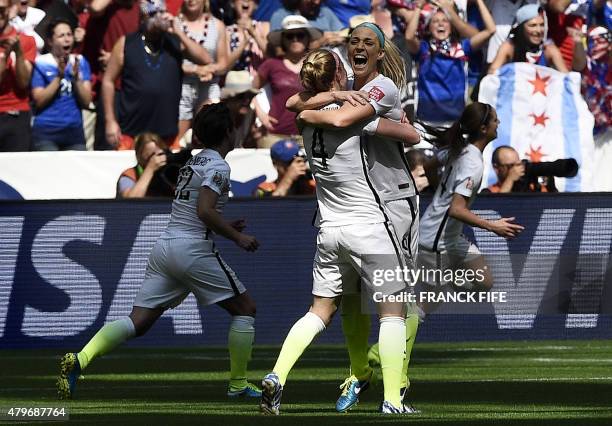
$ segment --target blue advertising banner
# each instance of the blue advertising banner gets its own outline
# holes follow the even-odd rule
[[[21,201],[0,203],[0,348],[40,347],[80,347],[105,323],[128,314],[143,277],[148,254],[167,223],[171,206],[169,201]],[[467,307],[443,307],[438,315],[429,316],[418,332],[420,340],[554,339],[563,338],[612,338],[612,332],[612,194],[561,194],[532,196],[480,196],[474,206],[477,213],[490,218],[513,216],[526,230],[516,239],[508,241],[480,229],[470,235],[487,258],[495,279],[495,290],[508,293],[508,301],[492,300]],[[316,229],[311,226],[316,204],[315,199],[287,199],[232,199],[226,207],[225,216],[232,219],[246,218],[248,233],[256,236],[261,245],[257,253],[247,253],[223,238],[217,238],[217,245],[226,262],[234,269],[257,303],[257,344],[280,344],[292,324],[307,310],[311,300],[312,261],[315,250]],[[178,307],[166,312],[146,336],[132,341],[133,345],[196,345],[225,343],[229,321],[227,314],[218,307],[198,308],[192,295]],[[343,341],[338,319],[318,342],[339,343]],[[420,205],[423,211],[428,201],[423,198]]]

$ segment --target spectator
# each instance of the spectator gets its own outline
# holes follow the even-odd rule
[[[114,149],[114,146],[108,144],[106,139],[104,110],[101,93],[101,85],[104,73],[112,50],[118,40],[125,35],[138,31],[140,22],[140,14],[139,0],[91,0],[87,6],[88,14],[79,13],[79,23],[84,26],[85,33],[81,50],[83,55],[89,63],[92,71],[92,84],[96,114],[95,123],[95,150]]]
[[[548,29],[551,39],[559,49],[564,60],[567,68],[576,71],[582,71],[586,65],[586,56],[583,45],[584,34],[582,32],[582,28],[586,22],[586,17],[589,7],[586,1],[582,2],[577,2],[574,0],[549,0],[546,5],[546,12],[548,24]]]
[[[330,9],[339,20],[344,28],[349,28],[350,19],[354,16],[359,15],[367,15],[370,13],[372,6],[372,2],[369,0],[325,0],[324,3],[326,7]]]
[[[49,53],[39,56],[35,62],[32,79],[32,97],[35,108],[34,120],[32,128],[32,141],[33,149],[39,151],[74,150],[85,150],[85,141],[81,109],[86,107],[91,101],[91,87],[90,68],[86,59],[80,55],[71,54],[74,43],[74,36],[68,20],[60,18],[52,21],[47,28],[47,40]]]
[[[179,111],[178,137],[180,138],[191,126],[194,114],[204,104],[219,102],[220,96],[219,75],[225,74],[228,63],[228,55],[225,25],[211,14],[208,0],[185,0],[179,20],[182,26],[182,31],[192,40],[204,48],[205,58],[204,65],[196,65],[187,58],[183,59],[183,78]]]
[[[184,55],[194,62],[200,64],[206,63],[210,58],[206,51],[183,32],[177,18],[165,12],[164,0],[143,1],[141,2],[142,12],[142,30],[120,38],[113,49],[104,77],[102,90],[106,122],[106,136],[109,144],[120,149],[133,149],[134,136],[146,131],[155,132],[163,139],[168,147],[174,144],[178,129],[179,104],[181,92],[182,63]],[[118,94],[117,112],[115,112],[115,81],[121,76],[121,89]]]
[[[227,73],[224,86],[221,90],[221,100],[229,109],[235,131],[235,147],[243,146],[249,135],[255,116],[254,112],[250,105],[254,96],[260,92],[253,88],[248,71],[231,71]],[[192,144],[192,129],[189,129],[182,138],[181,146],[188,146]]]
[[[31,36],[35,39],[38,52],[41,52],[44,47],[45,42],[39,34],[33,29],[43,20],[46,15],[44,11],[38,8],[30,6],[28,0],[19,0],[16,16],[11,21],[11,25],[19,32]]]
[[[515,20],[518,9],[525,5],[534,4],[538,4],[540,0],[523,0],[519,1],[513,0],[487,0],[486,3],[496,24],[496,31],[489,41],[486,56],[486,60],[487,64],[491,64],[495,58],[501,45],[507,40]]]
[[[305,158],[299,155],[300,148],[295,142],[288,140],[280,140],[270,147],[270,155],[278,176],[274,182],[262,182],[257,188],[254,195],[260,197],[274,196],[307,195],[313,195],[315,191],[315,182],[308,170]]]
[[[284,28],[282,24],[287,16],[299,14],[308,20],[311,26],[320,30],[323,32],[323,36],[310,40],[310,49],[314,49],[328,45],[332,46],[339,45],[345,42],[345,37],[339,32],[345,27],[329,8],[325,6],[321,6],[321,0],[300,0],[296,10],[292,11],[285,8],[277,10],[272,16],[270,22],[271,30],[276,31]]]
[[[31,138],[30,129],[30,106],[28,100],[29,94],[28,90],[32,73],[32,64],[36,57],[36,44],[34,38],[23,34],[19,34],[9,22],[9,14],[11,7],[11,0],[0,0],[0,152],[14,151],[29,151]]]
[[[267,50],[267,36],[270,30],[270,26],[269,22],[262,22],[252,19],[252,15],[257,7],[257,2],[254,0],[232,0],[234,20],[232,24],[227,26],[227,31],[229,47],[229,64],[228,68],[235,71],[248,70],[254,75],[257,69],[264,59],[265,53]]]
[[[612,128],[612,37],[610,29],[600,26],[591,28],[588,32],[587,45],[588,60],[586,69],[583,74],[582,83],[582,90],[590,110],[593,114],[595,122],[594,125],[594,134],[596,143],[610,143],[611,137],[610,132]]]
[[[248,137],[255,118],[255,115],[251,105],[254,96],[259,93],[259,90],[253,88],[248,71],[229,71],[225,80],[225,84],[221,92],[221,99],[228,107],[234,125],[235,133],[235,147],[243,146]]]
[[[542,8],[535,4],[521,7],[517,12],[516,17],[516,26],[511,30],[509,39],[502,44],[494,60],[491,64],[488,72],[492,74],[505,64],[511,62],[525,62],[545,66],[552,66],[561,72],[569,72],[559,50],[554,44],[546,40],[546,32],[545,17]]]
[[[493,193],[507,193],[512,192],[512,189],[515,183],[525,175],[525,167],[524,163],[520,161],[518,153],[515,149],[509,146],[499,146],[494,151],[492,155],[492,164],[498,180],[495,184],[491,185],[486,189]]]
[[[467,63],[469,54],[483,45],[495,31],[495,23],[483,0],[476,0],[486,28],[468,38],[460,39],[456,26],[465,27],[469,25],[462,21],[455,10],[452,0],[440,0],[441,7],[431,14],[425,32],[425,40],[417,36],[420,13],[414,13],[405,33],[408,49],[416,58],[419,68],[417,84],[418,92],[417,118],[431,125],[448,127],[460,117],[465,107],[467,90]],[[420,0],[416,3],[416,11],[420,12],[424,2]]]
[[[117,184],[117,198],[139,198],[147,196],[161,196],[153,191],[151,184],[156,172],[166,165],[167,159],[163,149],[165,144],[160,137],[153,133],[146,132],[139,135],[135,138],[135,152],[137,165],[124,171],[119,178]]]
[[[302,90],[299,75],[303,62],[303,58],[310,40],[316,40],[322,36],[321,31],[312,27],[304,17],[297,15],[291,15],[283,19],[282,30],[272,31],[267,38],[271,44],[282,47],[284,54],[280,58],[268,58],[260,67],[254,81],[254,86],[259,89],[270,82],[272,94],[270,101],[271,106],[268,113],[264,112],[256,102],[257,115],[267,130],[267,136],[261,139],[260,148],[268,148],[280,139],[292,138],[299,141],[298,130],[295,123],[295,113],[286,109],[285,105],[288,98]]]

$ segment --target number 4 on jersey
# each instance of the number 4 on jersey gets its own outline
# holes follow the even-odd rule
[[[318,128],[313,132],[312,153],[312,158],[321,158],[322,164],[323,166],[327,166],[327,161],[328,155],[325,149],[323,138],[323,129]]]

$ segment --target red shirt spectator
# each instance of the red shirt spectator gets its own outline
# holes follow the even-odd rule
[[[29,87],[19,87],[17,81],[15,55],[14,51],[0,60],[6,61],[6,68],[0,80],[0,112],[17,111],[29,111]],[[12,26],[8,26],[4,33],[0,34],[0,55],[4,55],[7,49],[5,43],[14,37],[18,36],[20,45],[21,51],[25,60],[31,64],[35,61],[37,52],[34,38],[23,34],[19,34]]]
[[[32,64],[35,59],[37,50],[34,38],[18,33],[9,23],[9,11],[11,4],[10,0],[0,0],[0,151],[28,151],[30,147],[30,107],[28,102],[29,84],[32,72]]]

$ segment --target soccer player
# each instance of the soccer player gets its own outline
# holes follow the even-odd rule
[[[398,87],[405,85],[405,65],[397,49],[376,24],[365,23],[356,27],[351,33],[348,46],[349,61],[354,73],[353,89],[367,93],[367,101],[363,103],[359,93],[344,94],[322,93],[314,95],[304,92],[289,99],[288,107],[303,111],[298,117],[311,125],[340,128],[356,124],[365,119],[379,116],[398,121],[403,117]],[[385,220],[391,223],[394,231],[401,243],[401,248],[409,266],[414,266],[418,244],[418,215],[417,189],[405,158],[402,143],[384,141],[378,136],[364,136],[362,154],[367,163],[372,186],[385,213]],[[336,404],[337,411],[346,411],[357,403],[359,395],[368,388],[373,372],[369,365],[367,351],[370,328],[370,316],[362,312],[360,296],[356,293],[344,297],[342,301],[342,323],[350,358],[352,375],[341,385],[342,393]],[[394,380],[388,387],[385,381],[385,400],[391,400],[394,408],[404,413],[415,412],[414,408],[402,402],[407,390],[407,368],[418,325],[418,319],[414,306],[409,306],[409,313],[406,320],[406,355],[400,371],[396,373],[400,381],[396,393]],[[338,111],[309,111],[334,101],[334,99],[344,99],[349,100]]]
[[[166,309],[176,307],[193,291],[200,306],[216,304],[227,311],[232,317],[228,339],[230,359],[230,379],[227,395],[231,397],[240,396],[259,397],[262,391],[247,381],[246,372],[251,355],[254,333],[255,304],[240,281],[216,249],[211,234],[216,233],[233,241],[241,248],[250,252],[257,250],[259,244],[256,238],[241,232],[245,227],[244,220],[229,222],[220,214],[228,198],[230,183],[230,168],[224,158],[234,147],[234,128],[227,106],[222,103],[204,106],[194,119],[193,129],[202,150],[181,169],[169,223],[150,254],[144,280],[129,316],[104,325],[81,351],[64,355],[60,363],[61,374],[56,384],[60,398],[71,398],[74,394],[76,383],[80,374],[96,357],[106,354],[128,339],[145,334]]]
[[[495,109],[487,104],[476,102],[466,107],[459,120],[439,138],[435,145],[444,148],[437,154],[437,161],[445,168],[432,201],[421,218],[418,261],[421,268],[428,270],[441,270],[462,268],[481,272],[483,279],[465,283],[461,289],[466,290],[487,291],[492,287],[493,281],[490,270],[478,248],[463,236],[462,231],[464,224],[487,230],[505,238],[513,238],[525,228],[514,222],[514,217],[489,220],[480,217],[471,211],[470,207],[480,187],[484,169],[482,152],[489,143],[496,138],[499,121]],[[438,282],[424,282],[431,285],[440,286],[447,284],[458,286],[454,283]]]
[[[328,131],[307,126],[302,131],[306,153],[315,179],[320,218],[313,272],[313,303],[308,313],[294,324],[284,343],[272,373],[265,376],[262,382],[262,394],[261,411],[267,414],[279,414],[280,400],[289,371],[310,343],[329,323],[343,294],[357,291],[361,273],[365,285],[371,292],[378,290],[385,294],[395,294],[406,289],[403,280],[390,281],[374,290],[372,271],[391,269],[404,266],[395,232],[388,226],[383,207],[370,181],[369,172],[362,153],[361,135],[363,126],[356,125],[333,131]],[[398,381],[403,359],[405,328],[403,303],[382,301],[377,306],[381,321],[379,340],[381,349],[385,389],[394,380]],[[301,72],[302,85],[314,91],[343,89],[346,84],[346,74],[339,58],[329,51],[317,50],[307,56]],[[383,120],[370,120],[366,127],[374,131],[382,131],[388,126],[399,130],[395,135],[404,134],[399,138],[417,143],[419,138],[412,127]],[[385,412],[400,412],[386,399],[382,405]],[[330,105],[328,109],[336,109],[332,113],[339,111],[338,105]],[[399,386],[395,386],[398,399],[395,403],[399,405]]]

